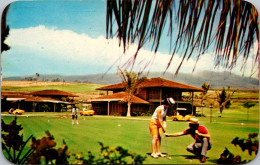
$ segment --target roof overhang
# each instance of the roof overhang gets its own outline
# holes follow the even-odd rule
[[[121,101],[124,99],[92,99],[88,101],[95,102],[104,102],[117,101]]]
[[[180,90],[184,92],[202,92],[203,90],[203,89],[188,85],[180,83],[165,79],[159,78],[149,78],[142,82],[139,87],[142,88],[167,88],[176,89]],[[124,87],[123,83],[119,83],[117,84],[109,85],[98,88],[95,90],[113,91],[121,90],[125,88]]]
[[[43,102],[47,102],[58,103],[64,103],[66,102],[60,101],[48,100],[43,100]]]
[[[6,98],[7,101],[21,101],[27,99],[25,98]]]

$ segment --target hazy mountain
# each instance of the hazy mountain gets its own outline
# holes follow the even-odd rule
[[[211,85],[210,88],[221,88],[230,86],[231,88],[246,89],[258,89],[259,87],[259,80],[254,78],[244,77],[233,74],[226,72],[220,72],[205,71],[195,74],[185,74],[181,73],[176,77],[169,73],[165,74],[164,78],[174,81],[194,86],[199,87],[205,82],[209,83]]]
[[[161,72],[157,72],[149,73],[148,77],[159,77],[185,84],[194,86],[199,87],[205,82],[210,83],[212,88],[219,88],[226,87],[230,86],[231,88],[248,89],[259,89],[259,80],[255,78],[244,77],[236,75],[231,73],[225,72],[220,72],[204,71],[196,74],[188,74],[180,73],[176,76],[172,73],[168,73],[162,74]],[[37,81],[55,81],[76,82],[94,83],[101,84],[112,84],[121,82],[120,76],[116,74],[94,74],[90,75],[75,75],[71,76],[53,75],[40,75]],[[3,80],[36,80],[36,76],[34,75],[32,76],[22,76],[8,77],[4,77]]]

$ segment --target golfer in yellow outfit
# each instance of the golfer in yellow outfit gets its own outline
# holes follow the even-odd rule
[[[166,132],[166,115],[169,108],[171,106],[175,104],[175,102],[173,98],[168,98],[161,104],[163,105],[158,106],[155,110],[149,123],[149,126],[150,132],[152,136],[152,151],[151,156],[154,158],[158,158],[159,156],[164,157],[167,155],[162,154],[160,150],[161,140],[161,134]]]

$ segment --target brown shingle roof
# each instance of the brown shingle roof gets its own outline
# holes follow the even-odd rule
[[[149,78],[144,81],[144,82],[140,84],[140,88],[158,87],[176,88],[181,89],[185,91],[202,91],[202,89],[195,87],[184,84],[183,84],[176,82],[160,78]],[[117,83],[119,84],[110,85],[99,88],[96,89],[98,90],[111,90],[122,89],[124,88],[123,83]]]
[[[46,97],[26,97],[25,101],[30,102],[45,102],[60,103],[64,103],[66,102],[62,101],[50,98]]]
[[[77,97],[79,96],[70,93],[58,90],[44,90],[40,91],[32,92],[31,94],[35,96],[68,96],[73,97]]]
[[[63,101],[62,101],[47,97],[34,96],[30,95],[18,95],[20,94],[14,95],[15,94],[10,95],[4,94],[6,95],[2,95],[2,99],[6,98],[7,101],[22,101],[22,100],[26,102],[45,102],[60,103],[67,103]]]
[[[93,99],[89,100],[93,102],[96,101],[112,101],[127,102],[127,93],[125,92],[117,92],[119,93],[115,93],[110,95],[103,96]],[[142,99],[136,96],[132,96],[132,103],[137,104],[149,104],[149,102]]]

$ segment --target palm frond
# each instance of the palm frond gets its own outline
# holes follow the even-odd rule
[[[170,37],[170,41],[174,43],[169,45],[171,52],[171,58],[166,67],[166,71],[173,62],[173,56],[181,51],[183,52],[182,56],[182,60],[176,72],[178,72],[184,60],[194,56],[199,60],[200,56],[213,48],[215,55],[215,66],[222,66],[231,70],[237,63],[238,56],[243,56],[243,62],[241,69],[246,65],[246,62],[249,57],[254,58],[256,64],[259,58],[259,43],[257,49],[256,55],[251,50],[255,42],[259,42],[259,29],[258,14],[256,8],[250,3],[240,0],[179,0],[181,1],[169,0],[107,0],[107,37],[114,37],[113,30],[113,22],[114,16],[118,27],[116,35],[123,44],[124,50],[131,43],[138,42],[138,47],[134,56],[132,64],[133,65],[140,49],[149,42],[152,42],[152,50],[156,53],[159,47],[165,25],[169,25],[168,30]],[[176,26],[177,36],[173,39],[173,31]]]
[[[6,19],[7,21],[7,13],[9,9],[10,5],[8,5],[4,10],[2,15],[1,24],[1,52],[6,51],[10,49],[10,46],[4,43],[5,40],[9,34],[9,30],[10,30],[8,25],[7,24]]]

